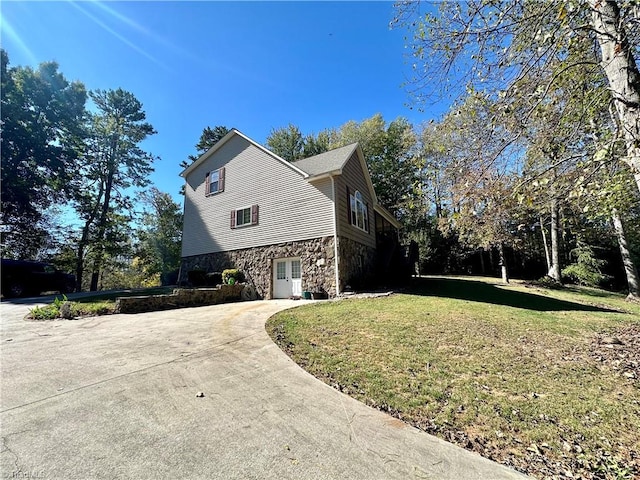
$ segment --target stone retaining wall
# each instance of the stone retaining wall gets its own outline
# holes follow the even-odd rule
[[[237,268],[245,274],[246,281],[255,287],[260,298],[272,298],[272,264],[275,259],[299,257],[301,261],[302,285],[302,291],[325,291],[332,297],[336,294],[334,262],[335,253],[334,248],[334,236],[313,239],[231,251],[205,254],[182,258],[182,262],[180,282],[186,282],[188,271],[200,269],[209,272],[220,272],[228,268]]]
[[[235,285],[223,285],[213,288],[181,289],[175,289],[172,294],[147,296],[125,297],[116,298],[116,313],[137,313],[187,307],[210,305],[235,301],[239,301],[246,286],[242,284]]]

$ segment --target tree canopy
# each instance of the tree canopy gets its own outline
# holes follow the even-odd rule
[[[85,103],[87,95],[84,85],[78,82],[70,82],[58,70],[58,65],[54,62],[43,63],[35,70],[28,67],[9,67],[8,53],[1,50],[1,98],[2,118],[1,133],[2,139],[1,158],[2,212],[1,210],[3,256],[28,257],[36,255],[44,243],[47,232],[41,223],[45,218],[47,209],[53,204],[67,200],[71,193],[69,187],[70,181],[76,174],[76,161],[83,153],[85,134]]]

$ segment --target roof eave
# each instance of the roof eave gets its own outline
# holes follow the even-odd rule
[[[401,230],[402,225],[386,208],[379,204],[374,204],[374,210],[378,213],[396,228]]]
[[[320,174],[314,175],[310,175],[305,179],[309,182],[317,181],[323,179],[332,177],[337,176],[342,174],[342,169],[338,169],[328,172],[324,172]]]
[[[222,147],[226,142],[236,134],[240,133],[237,129],[233,128],[215,144],[199,157],[179,174],[184,178],[192,171],[205,161],[205,159],[212,155],[216,151]]]
[[[190,173],[218,150],[235,135],[237,135],[244,139],[254,146],[271,156],[298,173],[305,179],[309,177],[310,175],[294,165],[293,163],[287,161],[250,138],[235,128],[232,128],[228,133],[206,152],[180,173],[180,176],[185,178]]]

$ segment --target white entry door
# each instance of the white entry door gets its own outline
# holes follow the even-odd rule
[[[274,285],[274,298],[288,298],[292,296],[301,296],[302,292],[301,287],[301,266],[299,258],[291,258],[289,259],[281,259],[275,260],[273,265]]]

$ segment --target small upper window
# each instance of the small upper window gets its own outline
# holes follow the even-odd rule
[[[220,168],[221,169],[211,171],[206,174],[205,182],[206,188],[206,195],[210,195],[218,193],[224,191],[224,183],[225,171],[224,167]]]
[[[351,224],[367,232],[369,231],[368,212],[368,207],[359,191],[357,191],[352,195],[350,195],[350,214]]]

